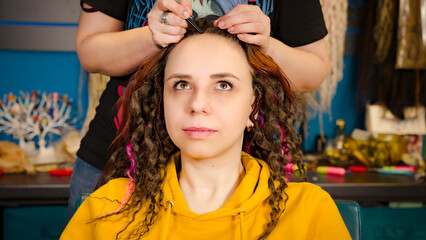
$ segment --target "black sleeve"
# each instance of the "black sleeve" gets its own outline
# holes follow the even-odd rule
[[[320,3],[319,0],[275,0],[273,13],[270,14],[271,22],[271,36],[292,47],[302,46],[324,38],[328,34],[325,24]]]
[[[127,16],[127,12],[128,8],[129,0],[81,0],[85,3],[89,5],[97,10],[121,21],[126,22]]]

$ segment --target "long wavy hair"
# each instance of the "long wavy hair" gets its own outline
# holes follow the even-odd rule
[[[140,228],[131,230],[131,236],[143,236],[149,231],[156,219],[162,206],[163,196],[162,185],[166,176],[166,165],[170,156],[179,151],[170,138],[166,129],[163,108],[163,89],[164,71],[169,53],[177,44],[173,44],[161,50],[155,57],[140,66],[117,104],[122,110],[122,119],[117,137],[114,142],[114,151],[105,169],[98,186],[102,185],[112,179],[122,177],[128,177],[132,180],[127,195],[118,210],[101,216],[98,220],[118,213],[129,214],[133,217],[124,229],[117,233],[116,238],[127,229],[132,222],[141,221]],[[250,116],[250,120],[254,123],[253,130],[244,132],[244,143],[242,149],[257,158],[264,160],[270,168],[270,175],[268,183],[271,194],[267,200],[271,208],[270,219],[259,239],[264,239],[272,232],[285,208],[288,197],[285,191],[287,184],[285,177],[287,163],[298,165],[300,175],[305,176],[302,160],[302,154],[299,148],[300,138],[294,127],[295,121],[296,97],[287,78],[278,65],[267,55],[262,52],[259,47],[239,41],[237,37],[217,28],[213,27],[212,23],[204,19],[199,19],[198,24],[204,30],[204,34],[214,34],[222,36],[238,43],[243,48],[252,71],[252,85],[255,95],[254,109]],[[144,220],[135,219],[136,214],[142,210],[142,205],[147,206]],[[200,33],[189,27],[184,38]]]

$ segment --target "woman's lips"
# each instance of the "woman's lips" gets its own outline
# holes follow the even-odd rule
[[[217,132],[217,130],[213,130],[208,128],[200,127],[191,127],[183,129],[184,131],[189,137],[194,138],[200,139],[208,137]]]

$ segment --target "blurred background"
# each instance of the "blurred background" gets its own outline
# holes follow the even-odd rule
[[[424,181],[425,159],[426,50],[426,0],[326,0],[321,1],[329,34],[327,38],[330,58],[330,74],[321,88],[314,92],[300,95],[302,106],[297,127],[303,138],[302,147],[312,182],[319,184],[335,198],[354,200],[361,204],[363,216],[363,239],[426,239],[426,185]],[[75,49],[75,38],[80,10],[79,0],[0,0],[0,107],[1,127],[12,121],[5,117],[9,111],[15,117],[13,102],[29,99],[39,105],[45,100],[47,115],[51,116],[57,110],[70,108],[69,115],[63,114],[65,122],[54,127],[46,134],[47,148],[55,147],[54,160],[45,162],[37,158],[41,133],[34,135],[35,146],[23,145],[19,140],[19,131],[13,127],[0,129],[0,165],[0,190],[0,214],[1,239],[42,239],[57,239],[66,223],[66,201],[70,172],[81,137],[93,113],[97,99],[106,80],[101,76],[89,83],[89,74],[80,65]],[[2,158],[10,153],[12,146],[8,141],[23,148],[30,157],[15,164],[1,162]],[[343,168],[343,175],[327,173],[323,175],[316,170],[321,166]],[[52,170],[64,170],[63,176],[52,176]],[[390,167],[394,170],[401,166],[409,168],[394,172],[384,170]],[[34,191],[34,200],[21,192],[28,190],[28,195]],[[359,183],[354,191],[345,187]]]

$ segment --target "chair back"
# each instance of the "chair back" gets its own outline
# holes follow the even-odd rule
[[[79,207],[83,202],[91,193],[81,193],[76,201],[74,211],[75,213]]]
[[[357,202],[348,200],[335,200],[338,209],[353,240],[362,240],[361,211],[359,204]]]

